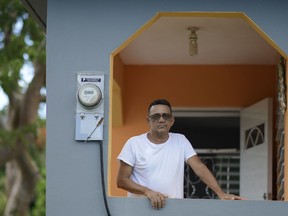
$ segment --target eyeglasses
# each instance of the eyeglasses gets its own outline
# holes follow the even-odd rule
[[[153,121],[159,121],[161,117],[166,121],[170,120],[172,118],[172,114],[170,113],[165,113],[159,114],[161,113],[158,113],[154,114],[148,117]]]

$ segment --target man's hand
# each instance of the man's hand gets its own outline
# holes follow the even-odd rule
[[[246,199],[239,196],[235,196],[237,195],[224,193],[222,194],[218,197],[222,200],[244,200]]]
[[[120,165],[117,180],[117,185],[118,187],[126,190],[134,194],[143,195],[144,195],[150,199],[151,204],[154,209],[160,209],[164,207],[165,205],[165,199],[169,197],[159,192],[154,191],[148,188],[138,184],[133,181],[132,181],[130,177],[133,169],[133,167],[129,165],[122,161],[120,161]]]
[[[149,189],[147,189],[147,192],[146,190],[145,194],[149,199],[153,208],[156,209],[160,209],[164,207],[165,205],[165,199],[169,197],[159,192],[154,191]]]

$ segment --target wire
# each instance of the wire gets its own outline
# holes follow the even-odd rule
[[[105,188],[104,170],[104,166],[103,151],[103,143],[100,139],[99,141],[100,145],[100,161],[101,177],[102,193],[104,201],[105,208],[108,216],[112,216],[111,215],[108,204],[107,199]],[[99,121],[96,126],[90,134],[86,139],[84,143],[85,143],[90,139],[92,135],[99,126],[103,123],[104,119],[103,116]]]
[[[97,124],[93,130],[90,134],[86,139],[84,143],[84,144],[90,139],[92,135],[99,126],[103,123],[104,119],[103,117],[102,117]]]
[[[101,175],[102,189],[102,193],[104,201],[106,211],[108,216],[112,216],[111,215],[108,204],[107,199],[105,188],[104,170],[103,151],[103,145],[102,141],[99,141],[100,145],[100,157],[101,171]]]

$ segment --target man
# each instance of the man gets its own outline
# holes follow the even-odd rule
[[[120,164],[117,180],[117,186],[128,191],[129,196],[145,196],[149,198],[153,208],[158,209],[165,207],[165,198],[183,198],[184,161],[188,164],[201,179],[208,186],[217,194],[220,199],[237,200],[243,199],[241,197],[225,193],[220,187],[217,181],[204,163],[200,160],[189,141],[181,134],[169,132],[175,120],[172,114],[172,109],[170,103],[164,99],[159,99],[154,101],[149,105],[148,110],[147,122],[150,130],[146,133],[130,138],[126,143],[118,157]]]

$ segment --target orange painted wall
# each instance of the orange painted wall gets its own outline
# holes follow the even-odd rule
[[[122,89],[124,86],[124,66],[120,57],[118,56],[120,55],[116,55],[113,60],[113,78],[118,84]]]
[[[121,87],[123,94],[124,123],[123,127],[116,127],[112,128],[111,153],[109,191],[111,196],[125,196],[126,192],[117,188],[116,181],[118,166],[117,156],[128,138],[147,131],[146,118],[147,107],[151,101],[157,98],[165,98],[169,100],[173,107],[245,107],[267,97],[271,97],[275,98],[277,90],[276,81],[276,66],[250,65],[215,65],[211,66],[197,65],[189,65],[185,66],[181,65],[133,66],[124,66],[123,76],[116,78],[121,80]],[[114,73],[117,73],[117,65],[114,69]]]

